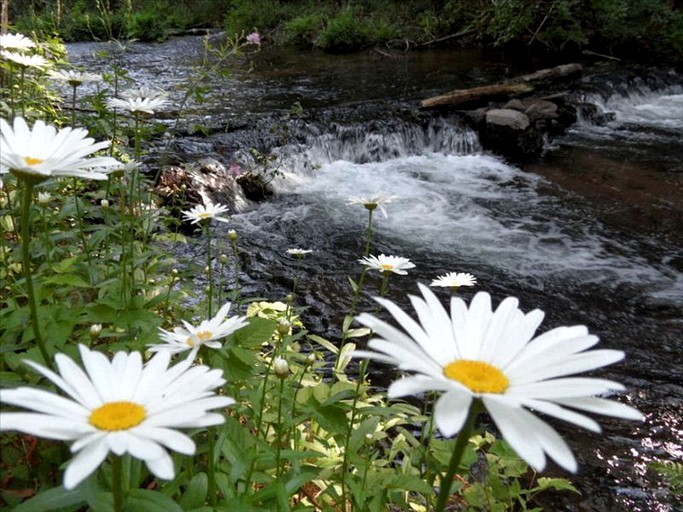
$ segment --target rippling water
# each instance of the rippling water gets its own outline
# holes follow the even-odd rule
[[[565,324],[585,324],[602,339],[603,345],[627,351],[627,359],[600,374],[624,383],[629,390],[620,398],[643,410],[648,418],[642,425],[606,419],[604,436],[559,426],[580,458],[581,470],[576,478],[582,497],[559,496],[546,510],[669,512],[679,504],[648,465],[651,461],[682,461],[682,406],[683,256],[679,236],[669,238],[616,223],[592,201],[548,177],[553,173],[604,173],[608,161],[612,173],[651,171],[650,181],[665,180],[673,187],[681,187],[683,147],[683,90],[680,83],[655,89],[639,85],[585,97],[615,118],[601,126],[582,121],[552,144],[534,173],[481,150],[475,134],[455,121],[437,120],[428,124],[391,120],[392,109],[447,90],[496,81],[531,70],[537,63],[474,52],[418,52],[391,60],[364,55],[342,57],[318,55],[267,53],[237,64],[233,79],[222,82],[207,115],[217,118],[256,118],[260,115],[286,112],[296,100],[313,114],[308,137],[281,149],[283,177],[274,181],[275,197],[233,217],[232,226],[240,232],[244,292],[279,299],[291,290],[297,276],[299,302],[309,307],[305,318],[315,332],[335,338],[351,296],[346,278],[361,273],[357,260],[364,248],[367,213],[361,206],[348,204],[349,197],[379,194],[397,196],[386,206],[387,216],[374,214],[373,251],[409,257],[417,266],[409,276],[392,276],[391,297],[407,306],[406,294],[416,292],[416,281],[426,282],[448,271],[468,271],[478,276],[478,288],[490,291],[497,303],[508,295],[519,296],[523,310],[544,309],[547,314],[542,330]],[[139,45],[120,59],[137,80],[172,90],[188,77],[202,50],[197,40],[183,39],[160,46]],[[224,133],[202,139],[187,138],[183,143],[228,165],[242,154],[254,135],[245,132],[242,144],[232,141],[238,153],[225,155]],[[372,103],[378,111],[386,101],[385,122],[323,122],[329,112],[362,110]],[[106,62],[90,57],[93,46],[73,45],[75,60],[105,66]],[[284,252],[293,246],[314,250],[301,264]],[[367,291],[372,294],[379,282],[369,279]],[[477,290],[462,290],[466,298]]]

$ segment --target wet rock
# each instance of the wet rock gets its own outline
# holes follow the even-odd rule
[[[229,208],[230,213],[236,213],[248,209],[252,203],[238,181],[237,177],[232,173],[218,160],[211,158],[204,158],[192,164],[181,166],[171,166],[164,169],[161,173],[155,191],[162,200],[162,205],[167,207],[174,217],[181,218],[181,212],[197,205],[209,202],[219,203]]]

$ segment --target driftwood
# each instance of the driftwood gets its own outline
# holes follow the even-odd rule
[[[433,108],[443,106],[454,106],[469,102],[483,99],[503,96],[504,97],[513,97],[522,94],[528,93],[534,90],[533,86],[523,83],[512,83],[508,84],[498,84],[475,87],[469,89],[455,90],[442,95],[426,99],[421,102],[421,108]]]
[[[539,70],[534,73],[513,78],[502,83],[457,90],[452,91],[442,95],[422,100],[421,107],[426,109],[447,106],[456,106],[464,103],[500,97],[513,97],[531,92],[535,89],[530,82],[560,78],[582,72],[581,64],[571,63],[550,68]]]

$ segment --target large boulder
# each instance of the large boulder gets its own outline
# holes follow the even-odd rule
[[[484,122],[479,125],[479,138],[484,148],[514,159],[524,159],[538,155],[542,151],[544,143],[544,133],[536,128],[525,113],[509,108],[487,110]]]

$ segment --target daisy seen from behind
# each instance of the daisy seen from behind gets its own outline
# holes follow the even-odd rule
[[[474,286],[478,280],[471,273],[453,272],[449,273],[438,277],[431,282],[430,286],[435,287],[446,287],[456,289],[461,286]]]
[[[73,87],[77,87],[86,82],[95,82],[103,80],[100,75],[74,70],[60,70],[50,72],[49,74],[53,79],[67,83]]]
[[[192,224],[196,224],[208,220],[214,219],[221,222],[227,223],[230,220],[220,216],[229,210],[227,206],[222,205],[219,203],[213,203],[209,201],[202,205],[197,205],[189,210],[182,212],[184,219]]]
[[[149,346],[149,350],[153,352],[165,351],[175,354],[190,350],[189,358],[192,360],[202,345],[214,349],[222,348],[222,343],[217,341],[230,335],[248,324],[247,316],[233,316],[226,319],[231,303],[227,302],[212,319],[203,321],[196,327],[185,321],[182,326],[175,327],[172,332],[160,328],[160,337],[164,343]]]
[[[632,420],[642,420],[641,413],[626,405],[598,396],[624,390],[622,384],[604,379],[573,376],[617,362],[624,357],[624,352],[608,349],[590,350],[599,340],[583,326],[559,327],[533,337],[545,314],[540,309],[523,314],[516,298],[508,297],[493,312],[490,297],[485,291],[477,293],[468,307],[462,299],[452,296],[449,314],[430,289],[419,284],[423,297],[409,297],[419,320],[414,320],[393,302],[380,298],[376,299],[391,314],[402,330],[365,312],[356,319],[376,334],[367,344],[371,351],[356,351],[353,356],[374,359],[394,365],[400,370],[412,373],[393,382],[388,389],[388,395],[393,398],[433,391],[443,392],[435,404],[434,417],[437,427],[444,436],[454,436],[472,421],[473,402],[481,402],[505,439],[520,456],[536,470],[544,469],[547,455],[564,468],[573,472],[577,470],[577,463],[567,444],[559,434],[530,410],[561,419],[596,432],[600,431],[599,423],[583,413],[595,413]],[[463,432],[459,439],[469,437]]]
[[[18,33],[7,33],[5,34],[0,34],[0,49],[23,51],[38,47],[34,41],[22,34]]]
[[[145,462],[150,472],[159,478],[167,480],[174,478],[174,465],[167,449],[186,455],[193,455],[197,449],[191,438],[177,429],[206,427],[224,423],[224,416],[212,410],[225,408],[234,403],[232,398],[215,394],[216,389],[225,383],[220,370],[202,366],[191,366],[189,359],[170,367],[170,352],[161,352],[144,364],[140,352],[117,352],[110,361],[105,355],[79,345],[83,369],[64,353],[55,355],[58,374],[30,360],[25,362],[56,385],[64,394],[28,387],[0,390],[0,403],[26,408],[31,412],[0,412],[0,430],[21,432],[49,439],[71,442],[71,452],[75,454],[67,466],[63,481],[65,489],[72,489],[96,470],[110,452],[118,456],[128,454]]]
[[[381,273],[393,273],[401,275],[406,275],[408,270],[413,268],[416,266],[407,258],[382,254],[378,256],[370,255],[358,260],[363,265],[370,269],[378,270]]]
[[[122,163],[111,157],[97,157],[91,155],[110,146],[110,141],[95,142],[84,129],[67,127],[58,130],[38,119],[31,129],[22,117],[16,117],[12,125],[0,118],[0,165],[5,165],[13,174],[30,181],[39,182],[52,177],[75,177],[99,180],[107,179],[108,173]]]
[[[42,56],[38,55],[26,55],[21,53],[3,50],[0,53],[3,58],[24,68],[30,68],[43,69],[50,66],[50,62]]]
[[[347,203],[351,205],[355,204],[359,204],[363,206],[371,212],[378,208],[385,218],[387,218],[387,214],[385,209],[383,205],[390,203],[397,196],[388,196],[375,195],[368,197],[350,197]]]
[[[286,250],[286,253],[297,257],[302,257],[313,252],[309,249],[294,248],[291,248]]]

